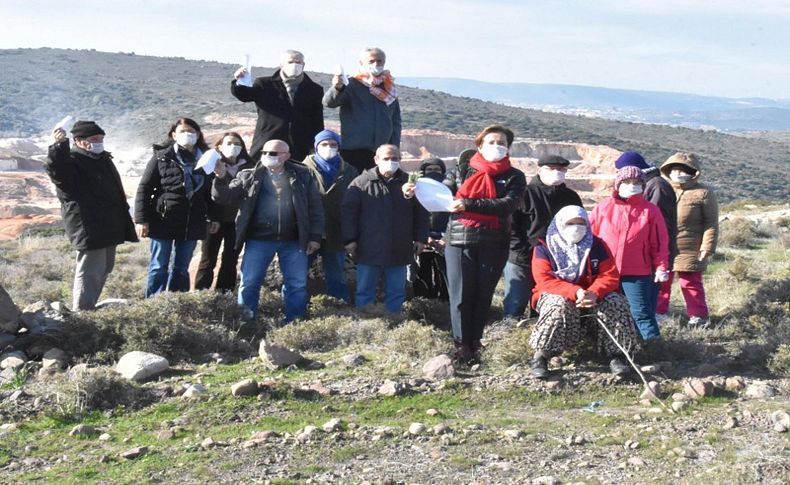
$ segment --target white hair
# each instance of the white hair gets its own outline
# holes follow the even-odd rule
[[[368,47],[363,50],[360,54],[360,60],[366,61],[368,56],[371,54],[375,54],[381,57],[386,62],[386,56],[385,52],[381,49],[376,47]]]
[[[296,57],[304,63],[304,54],[299,51],[290,49],[285,51],[281,54],[280,61],[281,65],[286,64],[292,57]]]

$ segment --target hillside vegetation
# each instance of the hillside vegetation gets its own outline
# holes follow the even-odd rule
[[[110,135],[141,144],[157,142],[175,117],[188,116],[201,120],[208,115],[255,115],[253,106],[239,102],[229,94],[229,83],[235,66],[211,61],[153,57],[122,53],[42,48],[0,50],[0,137],[36,135],[47,132],[66,113],[97,120],[112,130]],[[790,143],[733,136],[716,132],[579,117],[504,106],[469,98],[456,97],[440,92],[403,87],[400,91],[405,128],[433,129],[462,134],[473,134],[487,124],[497,122],[509,126],[521,137],[608,145],[621,150],[637,150],[653,161],[662,161],[676,151],[697,152],[705,163],[705,179],[717,186],[724,201],[745,198],[768,200],[786,200],[790,194],[786,174],[790,166]],[[308,73],[326,88],[331,78],[327,74]],[[272,69],[253,67],[255,76],[271,73]],[[337,111],[326,109],[326,119],[337,119]],[[398,76],[398,65],[392,65],[393,73]]]

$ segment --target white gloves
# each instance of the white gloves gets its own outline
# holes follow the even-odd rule
[[[664,271],[660,269],[656,269],[655,275],[654,282],[659,283],[663,283],[669,280],[669,275],[671,274],[667,271]]]

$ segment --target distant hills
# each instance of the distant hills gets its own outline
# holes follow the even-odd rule
[[[254,116],[254,106],[236,101],[229,92],[230,79],[237,66],[210,61],[140,56],[129,53],[108,53],[89,50],[42,49],[0,49],[0,137],[25,137],[48,133],[56,122],[67,114],[98,121],[116,138],[141,146],[160,141],[175,118],[187,115],[200,121],[221,119],[225,116]],[[607,145],[620,150],[638,150],[653,162],[663,161],[676,151],[696,152],[703,159],[706,180],[718,186],[722,200],[757,199],[788,200],[790,193],[787,174],[790,170],[790,143],[780,137],[772,140],[729,135],[719,132],[570,115],[520,108],[401,85],[400,94],[405,128],[433,129],[461,134],[475,134],[486,125],[497,122],[509,126],[520,137]],[[329,74],[307,73],[326,88],[331,80]],[[271,68],[253,67],[253,74],[258,76],[273,72]],[[325,118],[337,120],[337,110],[325,109]],[[208,124],[207,128],[222,129],[226,126]]]
[[[513,83],[495,83],[453,78],[403,78],[397,79],[400,83],[419,88],[441,91],[458,96],[465,96],[514,106],[545,110],[568,114],[576,114],[639,122],[668,124],[686,127],[716,129],[726,131],[790,131],[790,99],[780,100],[761,98],[727,98],[678,93],[604,88],[599,87],[553,84]]]

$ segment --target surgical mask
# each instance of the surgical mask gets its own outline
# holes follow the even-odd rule
[[[387,173],[393,174],[399,169],[400,165],[400,161],[396,160],[391,161],[381,161],[377,162],[377,166],[379,170],[379,172],[383,175]]]
[[[636,185],[621,183],[618,189],[618,195],[623,198],[626,199],[634,195],[642,194],[643,189],[642,185]]]
[[[569,243],[575,244],[581,241],[587,233],[587,229],[586,225],[571,224],[563,227],[560,231],[561,236]]]
[[[95,143],[90,143],[89,146],[88,151],[94,154],[100,154],[104,152],[104,146],[103,142],[93,142]]]
[[[178,145],[184,147],[191,147],[195,145],[197,141],[198,137],[196,133],[188,132],[177,132],[175,135],[175,140]]]
[[[694,177],[692,175],[679,170],[672,170],[670,173],[670,179],[675,182],[681,184],[686,183]]]
[[[280,163],[279,160],[279,156],[267,155],[261,158],[261,163],[262,161],[263,166],[269,169],[278,167]]]
[[[325,146],[318,146],[317,151],[318,155],[323,159],[327,161],[333,159],[337,156],[338,152],[338,148],[324,145]]]
[[[565,180],[565,172],[544,167],[539,168],[539,177],[541,181],[546,185],[551,186],[556,186],[562,184]]]
[[[238,145],[220,145],[220,151],[225,158],[232,159],[236,158],[241,152],[242,147]]]
[[[290,78],[296,77],[302,74],[305,65],[298,63],[289,63],[282,67],[282,70],[285,75]]]
[[[484,159],[490,162],[496,162],[502,160],[507,154],[508,150],[507,146],[491,144],[486,144],[481,147],[480,151]]]
[[[375,76],[379,76],[383,73],[384,69],[383,65],[373,64],[369,64],[367,67],[369,73]]]

